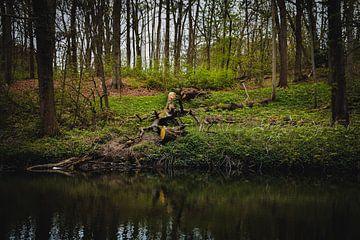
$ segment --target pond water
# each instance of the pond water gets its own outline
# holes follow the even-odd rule
[[[0,239],[222,239],[360,239],[360,189],[358,183],[341,182],[337,180],[299,179],[288,177],[277,178],[265,177],[248,178],[238,177],[228,178],[217,175],[201,173],[191,174],[180,173],[170,176],[145,173],[128,175],[84,176],[71,177],[62,175],[37,174],[25,175],[0,175]]]

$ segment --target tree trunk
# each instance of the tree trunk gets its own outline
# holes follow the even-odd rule
[[[226,42],[227,24],[228,10],[229,4],[228,0],[224,0],[223,15],[223,28],[222,45],[221,52],[222,56],[221,67],[223,69],[225,65],[225,61],[226,55],[225,57],[226,46]]]
[[[138,17],[139,11],[139,5],[138,0],[132,0],[132,4],[133,22],[133,28],[135,36],[134,35],[135,41],[136,56],[135,67],[139,69],[142,69],[142,62],[141,43],[140,45],[141,40],[141,36],[139,32],[139,15]]]
[[[276,35],[276,19],[277,11],[276,4],[275,0],[272,0],[271,2],[272,16],[272,92],[271,97],[272,101],[275,101],[276,99],[276,72],[277,64],[276,59],[277,61]]]
[[[161,30],[162,20],[161,16],[162,10],[162,6],[163,0],[160,0],[159,3],[158,18],[158,22],[156,38],[156,49],[155,53],[154,66],[157,71],[159,69],[160,59],[160,50]]]
[[[315,10],[314,12],[315,2],[314,0],[309,0],[306,5],[309,18],[309,22],[310,44],[311,54],[312,74],[314,82],[318,81],[317,80],[316,67],[316,56],[319,51],[317,42],[316,23]],[[315,93],[315,108],[317,105],[317,98]]]
[[[126,0],[126,33],[126,37],[127,61],[127,67],[130,68],[131,64],[131,44],[130,40],[131,30],[130,25],[131,27],[130,20],[130,10],[131,12],[130,4],[130,0]]]
[[[302,25],[303,5],[303,0],[296,0],[296,14],[295,35],[296,48],[295,59],[295,67],[294,80],[295,82],[302,81],[303,77],[302,76]]]
[[[166,17],[165,36],[165,40],[164,55],[165,53],[164,60],[164,65],[166,78],[169,72],[169,63],[170,39],[170,0],[165,0],[166,2]]]
[[[13,82],[13,49],[12,26],[12,20],[10,16],[11,15],[13,14],[13,1],[11,0],[4,0],[4,4],[1,4],[1,12],[5,14],[1,16],[3,33],[2,35],[2,39],[3,53],[1,54],[2,60],[2,78],[5,83],[10,84]]]
[[[70,25],[71,45],[71,64],[70,62],[71,70],[72,73],[75,77],[77,74],[77,31],[76,24],[77,12],[78,0],[72,0],[71,10],[70,17]]]
[[[193,40],[194,36],[193,18],[192,13],[192,5],[189,6],[188,21],[188,26],[189,24],[188,33],[189,38],[188,41],[187,58],[188,72],[191,72],[193,68],[193,60],[194,42]]]
[[[97,10],[96,17],[95,15],[97,34],[95,35],[96,47],[96,62],[97,68],[99,72],[98,72],[101,82],[103,95],[102,96],[105,102],[105,108],[109,108],[108,94],[107,90],[105,74],[104,70],[103,57],[103,48],[104,30],[103,26],[104,4],[104,0],[100,0],[96,6]]]
[[[174,19],[175,32],[174,37],[175,37],[174,42],[174,72],[175,76],[178,75],[178,74],[180,70],[180,56],[181,50],[182,30],[183,8],[183,2],[182,0],[178,2],[178,10],[177,8],[178,13],[177,20]]]
[[[31,19],[30,18],[27,22],[27,32],[29,39],[29,48],[28,53],[29,58],[28,63],[29,79],[33,79],[35,78],[35,74],[34,55],[34,41],[33,24],[33,20]],[[33,13],[32,11],[31,0],[26,0],[26,4],[28,11],[28,16],[31,17],[32,17]]]
[[[348,82],[353,80],[354,68],[354,26],[353,28],[354,22],[354,18],[355,0],[348,0],[347,2],[346,0],[345,13],[345,17],[346,21],[345,23],[347,44],[346,47],[346,78]]]
[[[121,0],[114,0],[113,11],[113,74],[114,74],[112,82],[112,87],[115,89],[120,89],[123,85],[120,78],[121,59],[120,50],[120,24],[121,4]]]
[[[288,55],[287,34],[287,22],[286,9],[285,0],[277,0],[279,8],[280,16],[279,42],[280,62],[280,72],[279,87],[287,88],[288,86],[287,76],[288,72]]]
[[[39,87],[40,105],[41,128],[43,135],[53,135],[58,133],[58,126],[56,118],[55,102],[54,97],[53,70],[53,55],[55,44],[55,24],[56,0],[37,0],[32,2],[35,16],[37,17],[35,21],[35,28],[37,51],[37,61],[38,69]]]
[[[332,110],[332,122],[333,126],[337,121],[341,124],[348,125],[349,123],[349,115],[347,109],[346,91],[344,63],[344,56],[342,36],[342,28],[341,5],[341,0],[328,0],[328,24],[329,54],[329,80],[331,84],[332,88],[331,108]]]
[[[93,45],[91,30],[91,25],[90,14],[85,14],[84,19],[84,32],[86,40],[85,55],[85,69],[90,70],[91,66],[91,61]],[[90,9],[93,7],[91,3],[90,5],[90,2],[86,2],[88,3],[84,4],[84,11],[87,12],[91,11]]]

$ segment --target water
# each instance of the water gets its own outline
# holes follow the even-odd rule
[[[274,179],[269,177],[255,178],[225,178],[220,176],[205,174],[178,174],[174,176],[167,176],[142,173],[130,175],[119,175],[70,177],[61,175],[10,175],[0,176],[0,239],[360,239],[360,189],[357,183],[340,183],[336,180],[304,179],[300,180],[288,177]]]

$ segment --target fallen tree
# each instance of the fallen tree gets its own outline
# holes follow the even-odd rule
[[[100,171],[108,170],[127,171],[136,168],[142,167],[139,161],[142,156],[140,152],[133,151],[133,149],[147,142],[159,144],[174,140],[178,137],[186,134],[185,126],[179,117],[182,117],[188,115],[192,116],[199,125],[200,121],[191,110],[186,110],[183,108],[181,98],[178,100],[175,92],[169,92],[167,103],[164,109],[159,113],[155,110],[153,114],[154,120],[150,126],[139,129],[139,133],[136,137],[132,138],[129,137],[113,139],[99,149],[94,153],[80,157],[74,157],[55,163],[44,164],[32,166],[27,168],[28,171],[41,172],[54,172],[65,173],[73,171]],[[175,101],[179,100],[179,108],[176,107]],[[137,117],[141,122],[145,119],[138,116]],[[152,133],[145,136],[146,132]]]
[[[140,159],[144,157],[142,151],[135,151],[133,150],[147,143],[162,144],[176,139],[187,134],[185,125],[180,118],[186,116],[191,116],[199,127],[200,132],[205,129],[208,131],[214,124],[229,123],[227,124],[239,123],[236,119],[225,119],[221,116],[206,116],[200,120],[193,110],[185,110],[182,103],[184,95],[178,94],[174,92],[169,92],[167,102],[163,110],[159,112],[154,111],[152,115],[142,116],[136,115],[136,118],[141,122],[150,117],[154,119],[149,127],[143,127],[139,129],[139,133],[134,137],[116,138],[101,146],[96,152],[80,157],[73,157],[57,163],[44,164],[32,166],[27,168],[28,171],[34,171],[59,172],[63,173],[75,171],[104,171],[108,170],[127,171],[138,168],[144,168],[140,163]],[[197,108],[197,111],[209,111],[218,109],[232,111],[238,109],[244,108],[244,106],[251,108],[256,104],[263,106],[267,105],[272,100],[265,99],[257,103],[249,100],[245,103],[234,103],[211,106],[204,109]],[[193,91],[192,96],[197,95]]]

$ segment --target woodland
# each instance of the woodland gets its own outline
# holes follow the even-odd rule
[[[221,169],[226,171],[261,173],[265,172],[328,173],[359,173],[360,166],[360,0],[114,0],[0,0],[0,171],[19,169],[33,171],[97,171],[101,172],[159,168]]]

